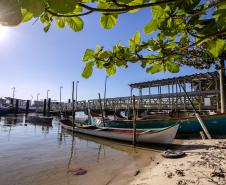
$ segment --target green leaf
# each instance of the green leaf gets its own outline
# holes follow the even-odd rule
[[[155,19],[151,20],[144,28],[144,32],[145,34],[149,34],[157,30],[158,28],[158,21]]]
[[[45,9],[45,5],[43,0],[18,0],[21,5],[21,7],[32,13],[34,17],[38,17],[43,13]]]
[[[82,30],[83,28],[83,24],[84,24],[82,19],[78,17],[73,17],[69,18],[66,18],[66,21],[69,26],[73,31],[77,32]]]
[[[94,57],[95,52],[93,50],[89,49],[88,48],[85,52],[84,57],[83,55],[83,60],[84,62],[92,60]]]
[[[133,38],[133,39],[135,43],[135,44],[139,45],[140,43],[140,39],[141,41],[140,36],[140,32],[136,32],[136,33]]]
[[[161,71],[162,71],[162,65],[158,63],[154,63],[151,67],[147,68],[146,71],[147,73],[151,73],[152,74],[157,73]]]
[[[57,26],[59,29],[63,29],[65,27],[66,23],[65,18],[61,17],[63,18],[59,17],[56,17],[55,20],[55,22]]]
[[[0,24],[7,26],[15,26],[21,23],[22,19],[23,19],[21,11],[21,8],[17,0],[1,0],[0,3]]]
[[[43,32],[48,32],[50,28],[51,24],[49,24],[45,26],[43,30],[45,31]]]
[[[224,16],[222,16],[218,18],[217,23],[217,27],[219,31],[221,31],[226,30],[226,16],[222,17]]]
[[[101,51],[102,49],[103,48],[99,45],[96,45],[96,48],[97,52]]]
[[[169,43],[168,46],[167,44],[165,48],[168,49],[173,49],[177,46],[176,45],[173,41],[172,43]]]
[[[96,62],[96,67],[100,69],[102,69],[104,64],[105,64],[105,61],[100,60],[102,61],[99,60],[97,61]]]
[[[83,9],[81,6],[77,5],[76,4],[74,11],[72,12],[78,14],[82,13]]]
[[[181,4],[181,6],[186,12],[191,13],[191,9],[192,10],[199,4],[201,0],[183,0]]]
[[[110,57],[112,53],[109,51],[102,51],[104,52],[100,52],[98,56],[98,58],[103,59],[109,58]]]
[[[166,4],[165,9],[164,7],[164,11],[168,14],[170,14],[171,10],[170,6]]]
[[[29,12],[25,9],[21,9],[21,10],[23,17],[22,22],[26,22],[32,19],[33,18],[33,14]]]
[[[172,28],[173,24],[173,19],[171,18],[169,18],[167,22],[167,26],[170,30]]]
[[[152,15],[153,19],[157,19],[161,17],[165,16],[165,14],[164,9],[163,9],[159,6],[153,6],[152,9]]]
[[[82,76],[87,79],[88,78],[92,75],[93,71],[94,62],[88,62],[90,63],[86,63],[86,65],[82,73]]]
[[[111,67],[106,68],[107,75],[110,76],[114,75],[116,72],[116,66],[114,65],[109,66]]]
[[[76,1],[74,0],[46,0],[49,5],[50,9],[51,9],[56,12],[59,13],[63,14],[68,13],[72,13],[75,9]],[[31,0],[33,1],[35,0]]]
[[[140,36],[140,32],[136,32],[136,33],[133,38],[129,40],[130,48],[131,51],[135,51],[136,47],[136,46],[140,44],[140,39],[141,41]]]
[[[225,41],[222,39],[218,39],[216,40],[212,40],[207,43],[208,45],[208,46],[207,50],[216,58],[223,52],[225,45]]]
[[[52,19],[52,15],[49,14],[49,13],[45,13],[40,16],[40,21],[45,24],[47,24],[45,25],[51,24]]]
[[[166,67],[169,72],[174,73],[178,73],[180,69],[180,68],[179,64],[169,61],[166,62]]]
[[[108,15],[102,14],[100,21],[102,27],[106,29],[110,29],[114,27],[117,22],[117,20],[118,16],[116,15]]]

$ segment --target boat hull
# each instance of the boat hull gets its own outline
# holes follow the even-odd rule
[[[164,120],[153,120],[137,121],[137,128],[141,129],[144,128],[161,128],[168,127],[174,124],[175,124],[175,122],[180,120],[180,125],[178,131],[179,134],[188,133],[186,134],[194,133],[198,133],[203,130],[202,129],[199,122],[198,122],[197,118],[194,117],[190,118],[183,118],[177,119],[179,118]],[[205,125],[210,133],[210,134],[215,135],[226,135],[226,114],[217,114],[215,115],[201,116],[203,120]],[[120,128],[124,128],[122,127],[128,128],[132,128],[132,122],[130,121],[111,121],[107,123],[107,126],[111,127]]]
[[[179,123],[174,125],[160,130],[154,129],[150,130],[146,129],[141,129],[137,130],[137,142],[140,143],[152,143],[167,144],[171,144],[173,141],[176,135],[177,131],[179,127]],[[133,130],[131,129],[119,129],[105,128],[87,129],[76,127],[75,126],[74,131],[80,133],[94,136],[99,137],[110,139],[125,141],[132,142],[133,140]],[[62,123],[62,127],[68,130],[69,130],[73,131],[73,127]]]

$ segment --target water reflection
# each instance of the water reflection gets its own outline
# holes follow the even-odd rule
[[[100,185],[105,184],[114,177],[123,175],[124,171],[133,176],[135,170],[140,167],[140,163],[150,164],[149,163],[151,153],[148,154],[138,149],[134,150],[134,148],[127,144],[120,144],[120,143],[75,133],[74,138],[72,133],[62,129],[57,119],[53,120],[52,126],[28,123],[27,124],[25,115],[13,116],[7,117],[1,117],[0,120],[0,176],[1,182],[5,182],[5,185],[10,185],[14,184],[21,185],[38,185],[42,184],[49,185],[76,184],[81,185],[85,184]],[[85,177],[75,176],[67,171],[82,168],[88,171]],[[129,169],[124,170],[125,166]]]
[[[67,167],[69,172],[70,169],[70,167],[72,160],[72,159],[74,155],[74,151],[75,141],[75,136],[73,131],[72,137],[71,150],[69,159],[68,163],[68,167]]]
[[[27,116],[24,114],[14,114],[16,115],[12,115],[1,117],[0,118],[0,126],[2,129],[2,131],[7,131],[8,133],[8,137],[9,137],[13,127],[23,126],[26,127],[32,126],[33,129],[34,127],[34,133],[40,132],[40,128],[41,128],[41,132],[44,136],[45,135],[49,134],[50,130],[53,128],[52,125],[49,125],[37,123],[29,123],[27,120]],[[17,129],[16,127],[15,129]],[[38,128],[38,132],[37,130]],[[31,130],[31,127],[30,128]]]
[[[12,115],[13,116],[1,117],[0,122],[4,123],[2,124],[5,125],[16,125],[18,123],[23,123],[24,121],[24,116]]]

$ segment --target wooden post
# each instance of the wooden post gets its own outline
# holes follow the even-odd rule
[[[141,109],[142,105],[142,88],[140,88],[139,91],[139,109]]]
[[[201,138],[204,140],[206,139],[205,135],[203,131],[200,131]]]
[[[149,105],[151,109],[151,87],[149,85]]]
[[[16,99],[15,112],[18,113],[19,105],[19,101],[20,100]]]
[[[130,93],[130,104],[132,110],[133,104],[133,88],[131,86]],[[129,110],[130,112],[130,107]],[[131,119],[132,119],[132,118],[131,117]]]
[[[212,139],[211,136],[208,131],[202,119],[194,106],[193,102],[191,100],[186,91],[179,81],[178,82],[179,86],[182,88],[189,101],[195,112],[195,115],[200,124],[208,139]]]
[[[176,84],[176,98],[175,103],[176,101],[175,105],[176,103],[175,107],[175,110],[178,110],[178,86],[176,82],[175,86]]]
[[[216,106],[216,112],[219,112],[219,94],[217,94],[216,97],[216,104],[217,108]],[[218,84],[218,80],[215,76],[215,90],[216,90],[220,89],[218,87],[219,85]]]
[[[10,98],[10,103],[14,108],[14,98],[13,98],[11,100]]]
[[[159,94],[160,96],[159,101],[160,99],[159,105],[160,103],[160,110],[162,107],[162,98],[161,94],[162,94],[161,90],[162,86],[160,85],[159,90],[160,94]]]
[[[224,61],[222,58],[220,62],[221,66],[221,69],[219,70],[220,84],[220,97],[221,109],[221,113],[224,113],[225,111],[225,100],[226,99],[225,95],[226,97],[225,92],[225,72],[224,65],[225,67],[224,62]]]
[[[174,92],[174,82],[172,82],[172,89],[171,93],[172,91],[171,102],[172,106],[171,107],[172,111],[174,109],[176,109],[174,105],[174,97],[175,99]]]
[[[46,99],[44,99],[44,105],[43,112],[43,116],[46,116]]]
[[[200,95],[199,104],[199,111],[201,111],[201,109],[202,97]],[[201,79],[199,82],[199,91],[201,94],[202,88]]]
[[[186,94],[184,97],[184,110],[186,110]],[[184,79],[184,85],[183,83],[185,91],[186,91],[186,81]]]
[[[47,115],[49,116],[50,115],[51,107],[51,99],[49,97],[48,101],[47,110]]]
[[[160,88],[158,84],[158,106],[157,104],[158,108],[158,111],[160,111]]]
[[[136,117],[135,102],[135,97],[133,94],[133,145],[136,146],[136,141],[137,143],[136,138]]]
[[[178,81],[179,88],[180,96],[179,100],[180,98],[180,104],[179,102],[180,108],[181,110],[182,102],[182,95],[181,86],[179,82]]]
[[[74,96],[74,82],[73,80],[72,87],[72,119],[73,129],[73,133],[74,135],[75,123],[75,114],[74,116],[75,112],[75,107],[74,103],[75,105]]]
[[[169,102],[168,107],[170,111],[170,107],[173,107],[169,105],[173,105],[171,103],[171,96],[170,89],[170,85],[168,83],[168,104]]]
[[[100,106],[102,118],[102,121],[105,128],[105,124],[103,111],[102,106],[101,97],[100,93],[98,93]]]
[[[29,112],[29,110],[30,100],[27,100],[26,103],[26,116]]]

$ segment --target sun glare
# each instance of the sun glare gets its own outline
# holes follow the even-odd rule
[[[8,28],[0,25],[0,42],[1,42],[5,41],[8,34]]]

